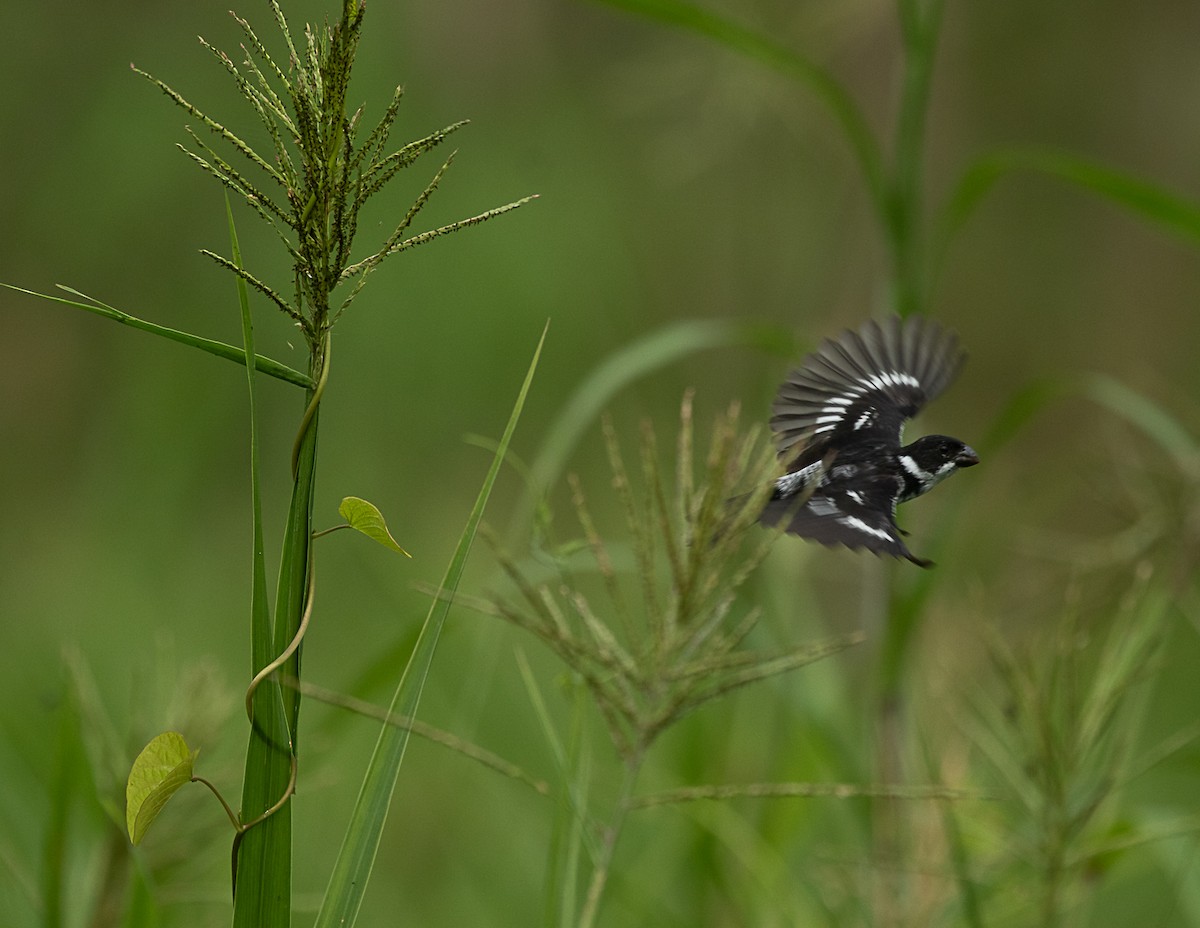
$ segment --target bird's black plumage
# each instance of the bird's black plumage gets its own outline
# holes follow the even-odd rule
[[[902,447],[901,438],[904,423],[951,384],[966,358],[955,333],[921,317],[890,318],[881,322],[870,320],[857,329],[827,340],[790,373],[776,395],[771,426],[788,472],[778,480],[760,518],[767,525],[785,524],[786,531],[830,545],[842,545],[905,558],[923,567],[931,563],[910,553],[895,520],[896,506],[925,492],[959,468],[978,464],[978,455],[960,439],[930,434]]]

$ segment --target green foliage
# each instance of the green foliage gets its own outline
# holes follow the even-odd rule
[[[204,252],[236,275],[244,346],[240,349],[143,320],[70,289],[81,301],[46,297],[247,365],[251,416],[252,592],[251,632],[253,680],[245,698],[251,724],[240,816],[225,807],[234,825],[234,924],[261,928],[291,924],[291,797],[296,785],[300,686],[281,687],[275,672],[299,682],[301,642],[312,611],[315,578],[311,548],[319,405],[329,378],[332,328],[384,259],[445,234],[474,225],[521,205],[527,199],[417,235],[406,235],[449,167],[449,159],[434,175],[390,235],[368,257],[355,259],[353,249],[360,209],[401,171],[465,123],[458,123],[388,153],[388,141],[402,95],[399,87],[377,126],[359,141],[361,110],[348,114],[347,95],[365,7],[346,0],[338,25],[306,30],[299,50],[277,1],[270,6],[288,51],[287,68],[279,66],[246,20],[234,15],[246,38],[244,74],[228,56],[204,42],[228,73],[272,140],[272,157],[266,157],[159,79],[135,68],[274,185],[283,198],[228,161],[189,128],[194,148],[183,151],[273,228],[293,263],[293,293],[289,298],[244,267],[231,211],[229,215],[231,257]],[[274,617],[267,598],[259,463],[256,369],[307,388],[306,404],[292,452],[292,493],[281,556]],[[169,796],[191,777],[191,759],[181,736],[169,733],[154,740],[135,765],[129,780],[128,831],[136,844]],[[303,331],[310,349],[308,376],[256,355],[247,286],[269,299]],[[352,526],[402,554],[376,508],[351,497],[341,508]],[[347,838],[348,856],[373,856],[384,817],[391,787],[355,825],[368,821],[369,836]],[[425,642],[415,684],[401,687],[405,715],[412,716],[444,616],[442,610]],[[371,769],[374,777],[383,769],[393,785],[409,729],[387,726],[380,743],[399,746]],[[451,590],[461,574],[475,527],[495,475],[494,467],[447,581]],[[359,900],[366,875],[350,867]],[[334,310],[330,299],[343,283],[348,289]],[[532,367],[518,403],[518,414],[533,373]],[[335,889],[329,896],[339,906],[345,897]]]
[[[1004,836],[1004,858],[978,862],[980,867],[1004,868],[990,877],[992,908],[1025,913],[1026,923],[1052,927],[1070,923],[1087,903],[1090,882],[1112,863],[1104,860],[1129,841],[1121,825],[1117,796],[1143,766],[1135,748],[1144,721],[1149,690],[1167,635],[1169,589],[1151,578],[1149,565],[1145,565],[1113,615],[1090,615],[1081,602],[1068,602],[1066,611],[1027,647],[1014,647],[994,628],[989,636],[989,649],[999,685],[994,699],[974,699],[976,719],[967,724],[972,740],[991,767],[1002,800],[1000,820],[993,824]]]
[[[850,635],[776,652],[757,652],[745,646],[761,615],[759,608],[742,608],[737,595],[766,555],[775,534],[751,532],[778,471],[774,452],[756,430],[746,437],[738,433],[736,408],[718,419],[697,480],[691,394],[684,398],[669,491],[652,425],[643,425],[638,482],[631,476],[611,421],[606,419],[604,432],[617,500],[633,557],[631,577],[616,568],[611,546],[598,531],[580,481],[571,480],[574,509],[603,591],[598,598],[577,577],[579,566],[562,558],[551,581],[530,576],[533,563],[523,565],[499,549],[498,556],[518,595],[518,605],[500,597],[490,607],[495,613],[539,638],[583,681],[625,770],[617,801],[599,828],[587,821],[587,768],[577,751],[564,749],[528,672],[526,680],[564,782],[566,818],[556,828],[557,853],[552,865],[559,898],[553,909],[557,923],[591,926],[597,918],[621,827],[630,810],[652,804],[635,797],[635,786],[648,752],[663,733],[699,707],[734,690],[811,664],[862,641],[862,635]],[[586,897],[576,913],[573,889],[584,847],[593,872]],[[604,836],[597,841],[589,834],[594,828]]]
[[[1162,186],[1072,152],[1033,148],[991,152],[977,159],[965,169],[940,214],[933,247],[936,265],[940,267],[951,243],[988,193],[1004,178],[1024,173],[1043,174],[1066,182],[1086,192],[1110,201],[1132,215],[1169,230],[1195,243],[1200,241],[1200,204]]]
[[[316,813],[295,830],[311,837],[291,860],[291,780],[302,743],[303,815],[350,800],[359,779],[344,713],[297,737],[301,697],[335,704],[384,728],[322,919],[357,911],[374,859],[403,861],[366,899],[413,922],[529,924],[544,882],[543,924],[1028,926],[1200,925],[1193,692],[1200,612],[1194,565],[1200,515],[1187,250],[1197,242],[1200,209],[1169,175],[1189,150],[1169,80],[1171,29],[1135,19],[1121,54],[1152,46],[1155,68],[1111,68],[1102,20],[1072,22],[1060,89],[1036,84],[1052,8],[1014,7],[907,1],[871,10],[607,0],[709,43],[593,44],[561,57],[527,55],[517,32],[544,37],[596,12],[535,3],[504,37],[502,66],[472,45],[407,28],[443,73],[414,75],[414,88],[479,86],[477,121],[503,135],[487,173],[532,169],[564,184],[547,240],[470,268],[420,262],[388,305],[435,308],[382,321],[423,346],[384,368],[430,385],[426,392],[358,378],[397,422],[395,446],[363,432],[403,495],[431,473],[429,504],[405,510],[404,544],[454,543],[446,512],[463,498],[453,439],[463,409],[488,401],[530,313],[564,313],[568,348],[540,366],[554,397],[527,457],[528,495],[503,513],[525,525],[537,500],[576,516],[574,537],[502,559],[520,580],[497,595],[517,629],[465,624],[438,638],[452,599],[444,582],[390,709],[298,680],[300,643],[315,600],[313,513],[331,515],[316,482],[317,427],[330,369],[330,329],[386,258],[518,205],[420,231],[454,155],[430,162],[463,120],[394,144],[401,92],[369,123],[339,83],[362,34],[362,7],[345,6],[331,28],[306,30],[264,43],[241,19],[245,62],[208,48],[255,118],[246,133],[150,78],[190,115],[190,158],[277,234],[291,270],[246,269],[231,225],[230,251],[205,253],[239,282],[241,346],[151,322],[68,288],[45,298],[248,366],[251,420],[252,626],[252,717],[238,849],[241,924],[301,922],[332,847]],[[154,730],[176,728],[217,761],[223,728],[175,708],[237,703],[234,688],[216,684],[189,698],[206,635],[230,611],[219,534],[228,450],[205,442],[220,393],[179,384],[180,366],[129,365],[80,336],[46,349],[11,318],[6,434],[14,435],[3,582],[13,712],[0,742],[0,908],[8,925],[219,924],[228,909],[227,829],[184,790],[163,827],[133,849],[120,799],[129,758]],[[736,487],[705,460],[686,495],[647,432],[639,448],[612,423],[605,444],[588,443],[592,423],[616,400],[658,416],[680,370],[700,378],[697,404],[765,393],[774,373],[740,366],[739,346],[790,356],[854,309],[848,299],[901,311],[952,312],[976,358],[953,400],[985,462],[975,484],[942,492],[915,518],[940,567],[925,573],[720,525],[748,523],[767,476],[747,469]],[[78,203],[103,207],[115,242],[135,227],[190,228],[197,218],[102,185],[106,168],[148,133],[135,123],[109,138],[105,97],[68,95],[40,78],[14,93],[13,139],[30,123],[68,133],[34,160],[13,148],[14,177],[45,196],[11,212],[7,256],[52,240],[138,285],[183,287],[186,272],[98,237]],[[388,669],[389,692],[417,633],[384,622],[378,649],[346,634],[309,665],[374,693],[358,662]],[[269,484],[288,464],[271,456],[273,389],[254,374],[306,390],[293,456],[293,499]],[[277,306],[310,355],[292,367],[257,353],[248,290]],[[158,656],[136,662],[128,695],[107,654],[164,626],[190,649],[182,672]],[[1173,238],[1123,238],[1110,210],[1083,214],[1097,235],[1050,237],[1089,197]],[[985,210],[1032,180],[1067,187],[1066,212]],[[407,167],[425,171],[410,202],[378,228],[364,211]],[[70,653],[68,685],[45,684],[59,638],[76,640],[104,670],[99,688]],[[266,512],[289,506],[274,611],[266,575]],[[485,315],[438,312],[458,278],[488,294]],[[314,619],[370,614],[373,591],[353,583],[354,609],[325,594]],[[647,147],[673,144],[670,182],[643,186]],[[121,506],[133,490],[161,516],[166,545]],[[188,404],[162,408],[180,438],[165,455],[157,395],[175,388]],[[869,209],[887,270],[870,280],[876,248],[854,223],[859,202]],[[382,516],[368,504],[346,520],[391,548]],[[474,592],[468,571],[453,600],[497,612],[487,580]],[[338,471],[372,458],[325,444],[321,457]],[[91,171],[55,154],[115,146]],[[814,170],[833,204],[793,199]],[[670,116],[631,124],[629,100],[648,109],[667,101]],[[509,667],[508,642],[529,632],[541,643]],[[675,136],[710,113],[721,123],[711,137]],[[830,643],[862,640],[840,658],[804,664]],[[1125,94],[1148,119],[1140,127],[1116,120]],[[595,241],[643,249],[652,272]],[[106,60],[104,25],[90,20],[87,44]],[[408,732],[454,751],[406,752]],[[339,336],[339,358],[357,366],[363,347]],[[593,352],[616,329],[625,343],[606,359]],[[1037,144],[985,149],[1034,128]],[[403,758],[420,794],[393,785]],[[567,470],[579,472],[571,494],[554,495]],[[627,186],[596,170],[608,165],[630,173]],[[860,192],[839,188],[840,157]],[[445,378],[410,368],[417,353]],[[115,720],[98,695],[117,689]],[[216,769],[236,784],[241,759]],[[967,227],[988,249],[967,254]],[[410,714],[448,718],[440,730]]]
[[[126,796],[126,815],[127,829],[131,842],[135,845],[140,843],[146,832],[173,794],[192,779],[194,762],[198,752],[189,748],[184,737],[177,732],[164,732],[150,741],[134,761],[128,777]]]
[[[138,318],[69,287],[60,285],[60,289],[79,297],[79,300],[70,300],[51,294],[40,293],[0,282],[0,287],[46,300],[74,307],[189,346],[246,365],[246,351],[241,348],[174,329]],[[255,369],[276,378],[302,387],[311,388],[314,383],[309,376],[271,359],[255,354],[254,359]]]
[[[573,502],[586,544],[604,585],[604,606],[595,606],[587,593],[573,584],[564,563],[556,584],[531,580],[512,557],[500,551],[501,563],[523,600],[519,608],[501,600],[494,606],[501,616],[536,635],[584,680],[599,708],[617,753],[628,762],[636,762],[665,729],[704,703],[747,684],[802,666],[854,643],[846,639],[782,654],[755,654],[740,648],[761,614],[755,608],[735,618],[736,595],[767,552],[772,537],[750,535],[775,469],[774,452],[763,443],[738,440],[735,412],[718,422],[699,485],[694,478],[692,406],[689,396],[682,407],[674,492],[669,494],[663,480],[654,429],[646,423],[641,450],[642,493],[635,491],[611,422],[606,422],[605,435],[613,477],[635,561],[637,606],[623,585],[609,547],[598,533],[579,480],[572,480]],[[726,502],[738,488],[755,488],[731,506]]]
[[[384,726],[381,732],[370,762],[315,924],[319,928],[331,926],[351,926],[355,923],[372,869],[408,742],[409,728],[402,726]],[[460,582],[488,500],[518,422],[534,376],[546,334],[544,330],[490,467],[428,614],[409,662],[393,696],[387,715],[414,718],[453,596]]]
[[[338,512],[346,519],[349,526],[389,549],[404,556],[411,557],[393,538],[379,509],[373,504],[357,497],[345,497],[339,507]]]

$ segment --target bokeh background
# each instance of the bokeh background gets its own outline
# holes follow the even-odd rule
[[[607,403],[631,444],[643,417],[669,435],[683,390],[694,387],[701,422],[734,400],[761,421],[787,365],[818,340],[889,306],[887,255],[851,152],[822,105],[803,87],[714,43],[599,4],[547,0],[370,2],[354,87],[373,123],[397,82],[406,86],[396,143],[469,117],[450,142],[458,158],[419,222],[427,229],[536,192],[540,199],[510,215],[412,251],[383,267],[338,328],[334,368],[323,415],[316,512],[330,525],[345,494],[377,502],[413,562],[340,534],[321,546],[318,613],[304,650],[308,680],[385,703],[429,600],[415,587],[439,580],[489,461],[470,436],[498,438],[545,320],[550,334],[514,448],[532,460],[566,401],[603,359],[674,322],[729,319],[763,324],[776,333],[763,343],[702,350],[648,371]],[[74,924],[81,924],[107,833],[82,761],[61,747],[65,693],[89,679],[105,721],[132,753],[157,730],[184,725],[208,775],[236,797],[246,734],[238,706],[248,663],[249,550],[247,413],[242,369],[81,312],[0,291],[4,340],[0,413],[0,797],[0,924],[38,924],[55,789],[77,791],[68,847]],[[61,282],[162,324],[237,343],[240,330],[232,280],[197,251],[227,245],[222,191],[175,149],[187,116],[127,67],[132,60],[238,130],[253,119],[196,34],[233,53],[241,37],[224,3],[51,3],[11,5],[0,71],[0,280],[43,292]],[[957,329],[972,357],[959,383],[924,416],[922,427],[981,441],[1017,391],[1039,380],[1102,372],[1161,407],[1191,436],[1199,432],[1200,243],[1059,179],[1024,172],[1000,179],[954,241],[925,311]],[[921,644],[922,682],[947,678],[952,700],[969,693],[985,621],[1019,640],[1056,612],[1073,583],[1100,606],[1126,589],[1136,561],[1175,578],[1191,575],[1193,486],[1130,418],[1070,393],[1040,409],[999,452],[907,513],[917,553],[938,542],[942,563]],[[930,212],[946,199],[967,164],[991,149],[1033,145],[1074,152],[1192,200],[1200,199],[1200,7],[1191,2],[1010,2],[946,5],[927,126],[925,193]],[[541,917],[551,804],[523,787],[420,741],[410,747],[362,924],[529,925]],[[866,866],[850,816],[795,801],[737,811],[656,811],[623,836],[610,924],[801,924],[841,889],[813,875],[832,860]],[[859,655],[746,692],[689,720],[648,776],[657,786],[753,779],[861,780],[868,768],[870,644]],[[422,705],[428,719],[551,778],[554,769],[516,666],[520,650],[553,698],[563,672],[533,639],[462,609],[453,614]],[[724,0],[713,8],[811,57],[842,80],[887,140],[903,68],[893,3]],[[375,735],[375,724],[309,701],[304,711],[304,781],[296,803],[298,904],[316,907]],[[871,625],[865,579],[912,569],[784,540],[766,568],[763,646]],[[215,805],[197,789],[177,800],[149,840],[170,925],[221,924],[226,918],[227,838]],[[1178,889],[1191,878],[1155,849],[1115,867],[1115,891],[1089,924],[1196,924]],[[295,390],[261,379],[269,557],[276,553],[286,507],[288,453],[303,401]],[[1154,679],[1154,731],[1164,737],[1196,717],[1196,629],[1180,605],[1170,650]],[[437,153],[419,161],[360,225],[364,248],[384,237],[436,168]],[[818,865],[786,856],[772,882],[735,851],[755,831],[821,848]],[[271,233],[241,209],[238,227],[247,264],[286,287],[287,270]],[[1163,782],[1140,781],[1148,802],[1187,808],[1200,756],[1186,745]],[[258,350],[302,368],[304,354],[286,320],[258,303]],[[523,483],[506,470],[486,518],[513,547]],[[594,422],[568,464],[602,499],[608,476]],[[1149,506],[1180,517],[1147,545],[1129,541]],[[495,563],[480,544],[465,586],[480,595],[496,585]],[[805,718],[842,729],[845,756],[806,741]],[[337,12],[306,0],[285,4],[293,27]],[[273,30],[265,4],[238,6],[266,38]],[[549,488],[564,538],[573,534],[562,486]],[[808,877],[770,917],[761,898]],[[851,835],[810,836],[841,821]]]

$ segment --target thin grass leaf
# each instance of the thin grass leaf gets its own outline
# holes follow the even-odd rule
[[[1142,431],[1173,457],[1181,468],[1187,471],[1196,467],[1200,451],[1200,443],[1182,424],[1178,419],[1145,396],[1107,375],[1095,374],[1084,379],[1082,389],[1088,397],[1117,414]]]
[[[574,719],[572,725],[572,742],[565,749],[557,734],[544,697],[523,651],[518,648],[516,655],[519,670],[533,709],[551,752],[560,781],[564,788],[563,794],[572,818],[581,830],[580,834],[586,844],[589,855],[594,857],[598,850],[593,834],[587,827],[587,780],[579,777],[579,763],[582,746],[578,741],[582,732],[575,730],[582,724],[580,719]],[[580,709],[578,695],[575,701],[575,711]]]
[[[879,215],[886,215],[888,194],[882,155],[863,112],[846,90],[830,73],[812,61],[780,44],[712,11],[676,0],[598,0],[605,4],[639,14],[656,21],[702,35],[725,47],[805,85],[835,118],[856,156]]]
[[[576,685],[573,690],[570,737],[568,744],[568,759],[573,777],[571,782],[576,784],[575,805],[562,801],[559,808],[566,811],[569,824],[565,838],[569,842],[565,859],[560,866],[557,860],[552,865],[561,876],[555,882],[562,887],[558,911],[560,928],[570,928],[578,905],[577,899],[583,852],[587,849],[591,861],[597,860],[598,849],[589,846],[594,837],[585,814],[580,814],[579,810],[587,810],[591,769],[590,756],[584,736],[584,688]],[[564,790],[564,801],[569,794]]]
[[[558,791],[547,854],[547,876],[545,881],[544,924],[549,928],[571,928],[574,924],[582,852],[587,851],[590,860],[596,860],[599,852],[587,815],[590,767],[583,730],[584,687],[573,685],[572,711],[567,745],[564,749],[551,721],[542,695],[523,651],[518,650],[516,656],[522,678],[554,758],[562,788]]]
[[[326,381],[327,367],[318,381],[318,385],[309,395],[309,404],[305,411],[293,450],[292,467],[294,478],[292,494],[285,530],[275,604],[274,641],[272,658],[288,649],[297,635],[307,601],[313,592],[311,588],[313,519],[313,498],[315,490],[315,463],[320,412],[320,393]],[[297,690],[285,689],[282,694],[286,712],[287,730],[291,752],[295,754],[300,695]],[[281,669],[283,674],[300,678],[299,665],[302,652],[298,649]],[[330,335],[326,333],[324,355],[327,363],[330,350]]]
[[[240,836],[236,844],[234,914],[234,928],[287,928],[290,914],[291,884],[291,802],[277,812]],[[255,689],[252,705],[253,725],[247,750],[241,809],[241,820],[247,823],[275,804],[285,793],[291,778],[291,741],[282,690],[276,678],[268,678]],[[253,548],[252,553],[251,675],[256,673],[283,650],[275,647],[275,631],[268,600],[262,511],[255,375],[248,367],[248,388],[250,407],[251,476]],[[243,332],[244,358],[254,356],[253,321],[244,279],[236,277]],[[229,196],[225,197],[234,267],[240,267],[241,257]],[[289,554],[285,551],[280,571],[284,570]]]
[[[444,730],[412,718],[390,716],[384,708],[365,701],[306,682],[287,680],[284,685],[297,686],[305,696],[393,726],[407,729],[417,736],[455,752],[496,772],[524,784],[542,796],[548,796],[550,792],[548,784],[532,776],[521,768],[491,751]]]
[[[241,364],[247,364],[244,349],[153,323],[128,314],[67,286],[57,285],[63,290],[88,302],[73,300],[49,294],[45,294],[1,282],[0,287],[49,301],[63,304],[102,316],[140,330],[163,337]],[[303,387],[311,387],[313,382],[309,377],[278,362],[260,355],[255,355],[255,368],[265,374]]]
[[[883,198],[876,198],[877,213],[888,235],[893,265],[891,278],[894,307],[903,318],[925,307],[927,286],[925,278],[922,180],[927,169],[924,158],[925,130],[937,40],[940,28],[942,0],[901,0],[899,7],[903,45],[903,75],[893,146],[893,159],[889,188]]]
[[[247,381],[249,405],[250,469],[252,506],[252,636],[257,639],[259,647],[264,653],[270,648],[272,625],[267,590],[260,468],[260,454],[255,371],[247,364]],[[244,349],[247,359],[255,356],[253,320],[245,281],[239,277],[236,281],[242,328]],[[225,195],[225,202],[233,263],[238,269],[242,265],[240,247],[229,197]]]
[[[409,738],[407,730],[387,726],[382,730],[366,774],[340,851],[315,923],[316,928],[348,928],[355,923],[371,872]],[[529,391],[546,334],[544,329],[497,451],[426,620],[420,637],[388,710],[389,714],[415,718],[424,685],[450,604],[442,594],[454,595],[462,575],[482,516]]]
[[[1200,204],[1183,196],[1135,176],[1072,153],[1048,149],[1031,148],[997,151],[979,158],[965,170],[949,199],[940,210],[931,250],[935,273],[939,270],[954,239],[976,210],[983,199],[1001,179],[1016,173],[1036,173],[1058,178],[1111,201],[1133,214],[1195,243],[1200,243]]]

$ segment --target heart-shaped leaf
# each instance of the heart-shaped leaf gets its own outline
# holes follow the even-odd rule
[[[407,557],[412,557],[393,538],[380,511],[374,504],[357,497],[345,497],[339,507],[339,514],[345,518],[349,526],[376,541],[385,547]]]
[[[184,785],[191,781],[194,762],[198,752],[191,751],[182,735],[176,732],[164,732],[152,739],[142,751],[132,765],[127,784],[127,827],[132,844],[138,845],[151,824],[173,794]]]

